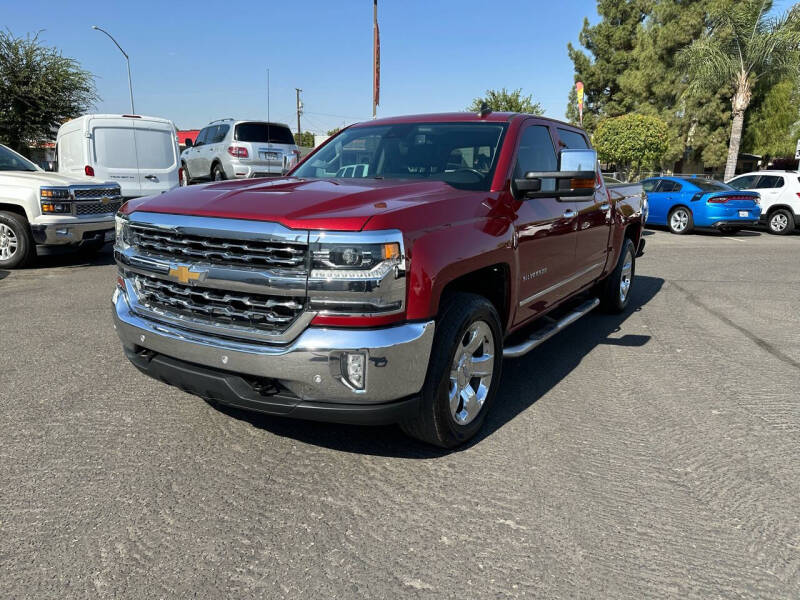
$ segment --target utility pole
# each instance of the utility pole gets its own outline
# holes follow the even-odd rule
[[[128,78],[130,99],[131,109],[131,113],[135,115],[134,101],[133,97],[131,76],[129,56],[122,48],[111,34],[105,30],[95,25],[92,25],[92,29],[97,30],[103,33],[110,38],[120,51],[123,55],[126,61]]]
[[[301,130],[300,117],[302,113],[302,103],[300,98],[300,94],[303,90],[299,88],[295,88],[296,90],[297,115],[297,132],[298,136],[301,135]]]

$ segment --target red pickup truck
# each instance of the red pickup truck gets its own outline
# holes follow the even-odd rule
[[[129,360],[143,373],[212,401],[271,414],[327,421],[374,424],[397,423],[410,435],[439,446],[453,447],[475,436],[496,398],[504,358],[520,356],[598,305],[609,311],[623,311],[629,301],[636,257],[640,253],[646,201],[639,185],[605,186],[585,132],[573,126],[535,115],[478,112],[388,118],[354,125],[333,136],[283,178],[229,181],[177,189],[159,196],[128,201],[117,215],[115,253],[119,271],[113,302],[116,327]]]

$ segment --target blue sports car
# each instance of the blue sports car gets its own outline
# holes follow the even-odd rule
[[[645,222],[650,225],[666,225],[673,234],[689,234],[695,227],[712,228],[725,232],[736,232],[747,226],[753,226],[758,224],[761,212],[758,193],[737,190],[721,182],[699,178],[665,176],[642,180],[642,187],[646,193],[649,205],[649,213]]]

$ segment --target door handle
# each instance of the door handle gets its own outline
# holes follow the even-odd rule
[[[565,218],[571,218],[575,216],[577,212],[571,209],[568,209],[564,211],[563,216]]]
[[[609,209],[610,208],[610,204],[609,203],[605,203],[600,206],[600,210],[605,211]]]
[[[157,180],[157,178],[155,175],[149,174],[151,175],[145,175],[145,179],[152,180]]]

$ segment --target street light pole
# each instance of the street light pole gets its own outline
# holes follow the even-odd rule
[[[103,33],[109,37],[118,48],[125,58],[126,59],[129,88],[131,108],[131,114],[136,114],[135,112],[131,78],[130,63],[128,54],[125,52],[112,35],[105,30],[93,24],[92,29],[97,30]]]

